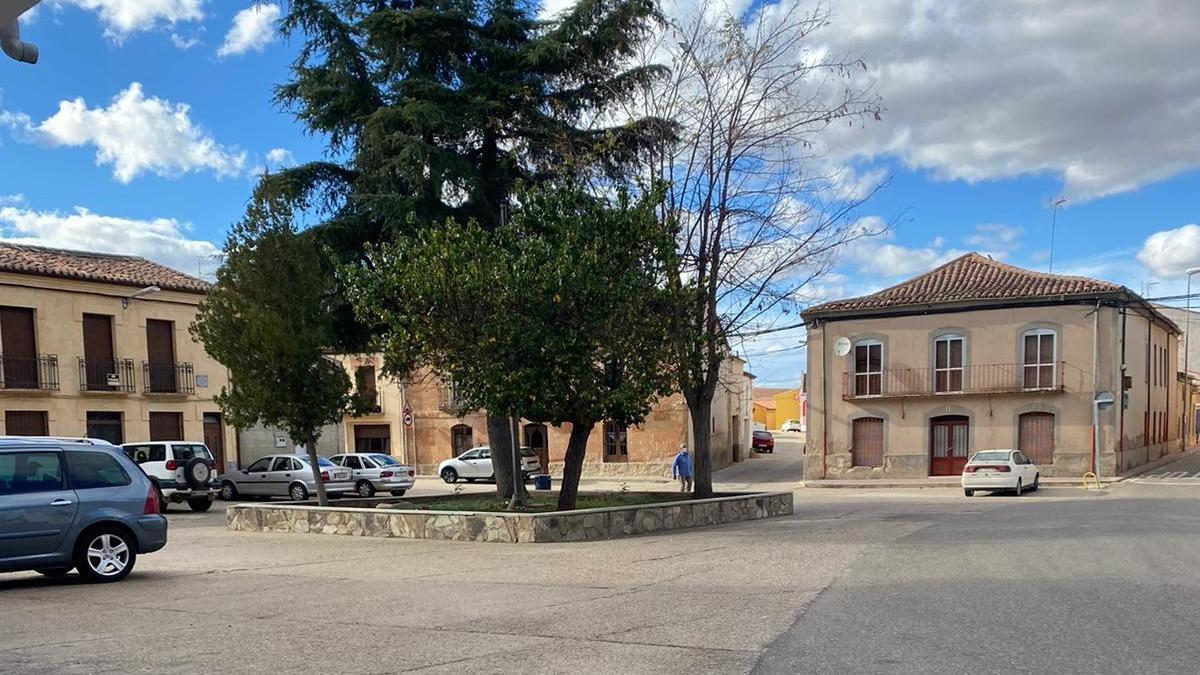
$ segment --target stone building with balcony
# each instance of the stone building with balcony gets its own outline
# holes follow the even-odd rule
[[[233,452],[236,435],[225,425],[213,397],[227,382],[226,369],[208,356],[187,330],[208,287],[208,283],[141,258],[0,243],[0,433],[14,435],[90,436],[118,443],[148,440],[204,440],[222,463]]]
[[[1095,467],[1108,477],[1182,449],[1195,421],[1186,413],[1189,391],[1175,368],[1181,330],[1155,307],[1125,287],[1104,281],[1028,271],[973,252],[900,284],[866,296],[830,302],[810,308],[802,314],[808,328],[809,414],[804,474],[806,479],[950,476],[960,474],[970,454],[985,449],[1019,449],[1041,467],[1043,475],[1079,476]],[[1112,392],[1116,403],[1093,418],[1093,401],[1098,392]]]

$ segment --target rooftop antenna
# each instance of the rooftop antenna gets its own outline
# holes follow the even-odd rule
[[[1050,248],[1049,263],[1049,272],[1053,273],[1053,267],[1056,221],[1058,211],[1068,200],[1064,197],[1059,197],[1053,201],[1051,205],[1052,209],[1052,222]]]

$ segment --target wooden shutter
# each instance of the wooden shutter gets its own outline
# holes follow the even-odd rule
[[[39,382],[34,316],[34,310],[29,308],[0,307],[0,356],[3,360],[3,381],[5,387],[27,389],[38,388]]]
[[[1022,414],[1019,419],[1018,449],[1028,458],[1036,464],[1048,465],[1053,463],[1054,455],[1054,429],[1055,417],[1052,413],[1035,412]]]
[[[883,420],[879,418],[860,418],[853,421],[852,432],[852,446],[851,450],[853,466],[875,467],[882,466],[883,450]]]
[[[182,413],[162,412],[149,412],[149,419],[150,441],[173,441],[184,440],[183,435]]]
[[[91,391],[108,390],[108,374],[117,372],[115,362],[111,315],[83,314],[83,335],[85,367],[84,372],[86,388]]]
[[[44,411],[10,411],[5,411],[5,433],[14,436],[49,436],[48,421],[48,413]]]

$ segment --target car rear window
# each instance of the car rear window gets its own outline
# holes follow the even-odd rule
[[[103,452],[67,451],[68,476],[70,476],[72,488],[76,490],[123,486],[131,484],[131,479],[115,458]]]
[[[372,454],[368,456],[376,462],[382,465],[393,466],[401,464],[396,459],[389,455],[377,454]]]
[[[63,475],[60,454],[52,452],[19,452],[0,454],[0,495],[7,495],[54,491],[63,489]]]
[[[212,455],[204,444],[174,444],[173,447],[174,458],[178,461],[188,461],[197,457],[212,460]]]
[[[974,462],[1007,462],[1010,458],[1010,452],[979,452],[969,461]]]
[[[771,438],[771,434],[769,432],[761,431],[755,431],[753,435],[757,438]]]
[[[322,467],[336,467],[337,465],[333,464],[329,459],[323,456],[318,456],[318,465]],[[297,455],[296,458],[301,460],[305,464],[309,464],[309,459],[307,455]]]
[[[521,455],[524,457],[536,457],[538,456],[536,452],[530,448],[526,447],[522,447],[520,450]]]
[[[122,448],[125,454],[138,464],[142,464],[148,462],[161,462],[166,460],[166,450],[164,445],[160,444],[147,444],[143,445],[126,446]]]

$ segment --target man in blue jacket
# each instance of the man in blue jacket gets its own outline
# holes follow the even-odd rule
[[[686,443],[684,443],[675,457],[673,465],[673,477],[678,479],[681,484],[681,492],[686,493],[692,491],[693,475],[692,464]]]

